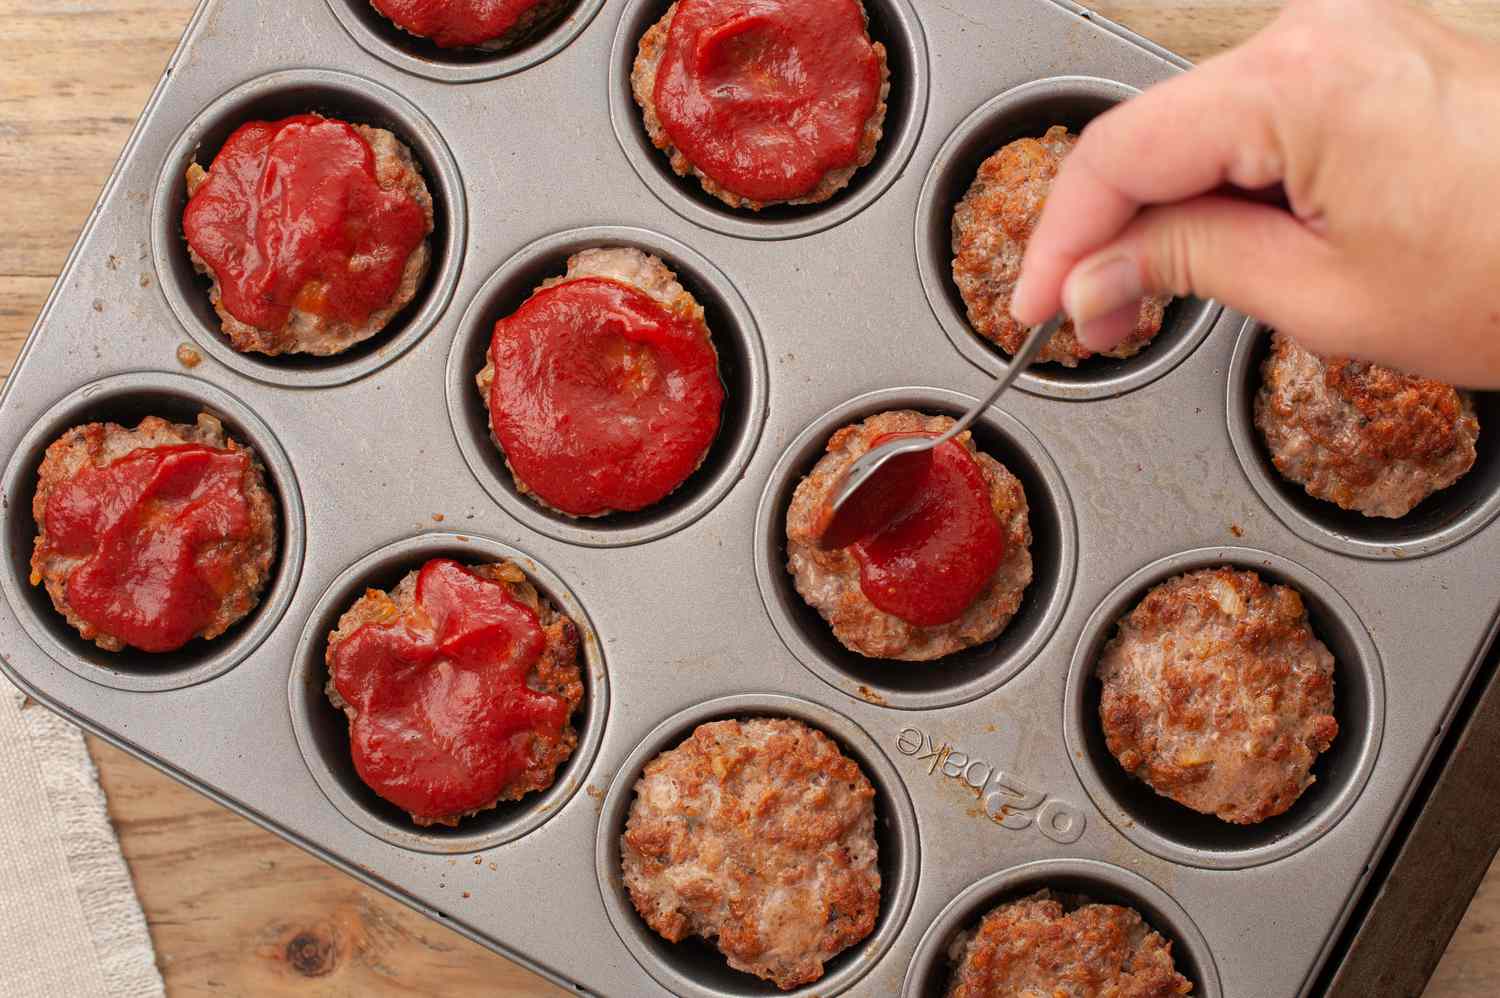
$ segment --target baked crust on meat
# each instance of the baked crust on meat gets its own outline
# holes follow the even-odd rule
[[[824,962],[868,936],[878,919],[881,891],[874,826],[874,789],[858,766],[825,734],[791,718],[758,718],[701,724],[683,743],[650,761],[638,782],[622,841],[622,879],[638,912],[652,929],[673,943],[695,934],[716,943],[730,965],[789,989],[820,979]]]
[[[1001,148],[982,163],[972,184],[955,209],[952,226],[953,276],[967,309],[969,322],[977,333],[1012,354],[1018,350],[1028,330],[1010,316],[1010,306],[1026,247],[1040,218],[1046,198],[1061,163],[1078,139],[1063,126],[1052,126],[1041,139],[1021,138]],[[1134,332],[1102,356],[1124,359],[1141,351],[1161,329],[1169,298],[1154,297],[1143,300]],[[1074,324],[1070,318],[1039,353],[1038,362],[1053,362],[1071,368],[1096,354],[1078,342]]]
[[[1000,462],[977,450],[969,432],[954,438],[975,457],[990,490],[992,506],[1000,525],[1005,546],[1004,557],[990,582],[958,620],[928,628],[912,624],[877,608],[861,590],[859,562],[848,549],[822,550],[817,546],[820,514],[825,500],[846,469],[883,434],[914,432],[941,433],[954,423],[953,419],[906,410],[881,413],[838,430],[828,441],[827,452],[796,488],[787,515],[787,567],[802,598],[825,617],[842,646],[866,657],[918,661],[935,659],[996,638],[1006,627],[1019,608],[1032,576],[1028,506],[1022,484]]]
[[[520,567],[505,559],[494,563],[466,566],[473,574],[504,584],[513,597],[536,612],[544,633],[545,647],[527,677],[528,688],[561,697],[575,712],[584,695],[579,660],[580,640],[576,624],[534,587]],[[419,570],[408,573],[390,593],[370,588],[339,618],[336,628],[329,634],[325,660],[331,673],[324,690],[330,701],[353,723],[359,712],[339,694],[332,677],[333,657],[337,646],[366,624],[382,624],[401,618],[412,631],[431,630],[431,621],[414,600]],[[479,808],[437,818],[410,815],[420,827],[436,824],[456,826],[460,820],[553,785],[557,768],[570,758],[579,740],[576,728],[569,722],[553,737],[532,732],[531,762],[499,791],[493,800]],[[436,660],[431,668],[443,668],[444,660]]]
[[[1303,485],[1310,495],[1371,517],[1400,518],[1429,496],[1453,484],[1473,467],[1479,427],[1472,396],[1446,384],[1362,362],[1319,357],[1279,332],[1273,334],[1271,353],[1262,366],[1262,385],[1255,399],[1255,418],[1277,470],[1290,481]]]
[[[375,335],[414,299],[428,271],[431,258],[430,238],[425,238],[407,258],[395,298],[359,324],[324,317],[293,306],[286,322],[279,329],[262,329],[239,320],[223,306],[220,282],[210,266],[187,244],[188,252],[196,270],[213,281],[208,295],[221,321],[221,328],[235,350],[268,354],[304,353],[316,356],[335,355]],[[354,123],[353,128],[367,141],[374,154],[377,183],[384,189],[402,188],[420,205],[425,215],[429,237],[433,229],[434,214],[432,198],[410,149],[385,130]],[[209,178],[209,171],[193,161],[186,171],[187,194],[190,199]]]
[[[633,247],[596,247],[580,251],[568,259],[566,273],[562,276],[545,279],[532,294],[570,281],[592,277],[604,277],[632,286],[656,300],[671,312],[688,319],[701,329],[717,363],[718,351],[705,322],[703,308],[679,282],[676,274],[657,257]],[[487,349],[485,365],[475,378],[486,412],[490,412],[494,367]],[[519,492],[543,507],[573,519],[580,518],[552,506],[532,490],[517,473],[507,456],[506,464]],[[504,457],[504,448],[495,436],[491,420],[489,437]],[[605,517],[616,511],[604,510],[583,519]],[[694,470],[701,466],[708,454],[705,450]]]
[[[632,92],[642,111],[646,131],[654,146],[666,154],[675,173],[681,176],[695,176],[706,192],[732,208],[744,208],[756,211],[773,204],[785,203],[795,205],[814,204],[826,201],[849,184],[855,173],[873,160],[882,135],[890,86],[890,74],[885,47],[880,42],[872,42],[872,47],[879,61],[882,83],[877,105],[866,122],[860,143],[856,162],[849,166],[827,172],[813,190],[805,196],[785,201],[755,201],[730,191],[702,172],[674,145],[660,122],[654,97],[657,74],[677,7],[675,1],[663,17],[641,37],[631,76]],[[861,2],[861,13],[868,25],[868,17]]]
[[[1164,998],[1191,994],[1193,985],[1176,970],[1171,951],[1173,945],[1145,923],[1134,909],[1117,905],[1093,903],[1086,898],[1066,898],[1047,890],[1002,905],[987,914],[976,929],[958,938],[949,954],[957,964],[946,998]]]
[[[263,467],[252,449],[227,436],[219,419],[205,412],[199,414],[194,425],[175,423],[150,415],[132,429],[113,423],[91,423],[72,428],[49,446],[39,470],[39,481],[32,508],[39,531],[33,550],[30,579],[33,585],[43,583],[55,607],[84,638],[111,652],[127,647],[119,637],[98,629],[75,613],[66,594],[67,576],[86,559],[48,551],[46,509],[52,491],[88,467],[103,467],[140,449],[196,444],[216,449],[247,453],[250,457],[241,485],[249,510],[251,527],[248,538],[235,546],[236,579],[221,597],[216,612],[197,636],[206,640],[216,638],[257,606],[277,551],[276,505],[266,486]]]
[[[1300,593],[1288,586],[1266,584],[1255,572],[1220,567],[1178,576],[1152,589],[1123,620],[1096,665],[1103,687],[1099,716],[1108,747],[1124,768],[1159,793],[1193,809],[1235,824],[1252,824],[1285,812],[1315,779],[1309,770],[1339,732],[1334,716],[1334,657],[1311,630]]]

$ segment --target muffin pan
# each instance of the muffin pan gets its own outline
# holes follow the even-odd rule
[[[500,57],[435,52],[383,31],[356,0],[306,0],[265,24],[254,6],[209,0],[195,16],[0,398],[6,563],[0,637],[6,673],[30,695],[352,874],[582,994],[732,996],[775,993],[697,943],[669,946],[644,929],[619,887],[616,836],[645,758],[711,717],[786,714],[818,724],[859,760],[878,789],[885,903],[876,933],[835,960],[810,995],[939,994],[948,941],[996,902],[1043,885],[1136,905],[1170,939],[1202,996],[1307,994],[1480,662],[1495,622],[1500,405],[1482,396],[1479,465],[1461,482],[1398,524],[1348,519],[1279,482],[1247,420],[1263,328],[1212,303],[1178,302],[1159,341],[1130,360],[1039,371],[977,426],[976,439],[1023,480],[1032,512],[1036,577],[1014,622],[1001,638],[943,664],[865,662],[842,652],[784,574],[782,519],[790,492],[838,425],[890,407],[957,413],[1005,360],[966,332],[946,268],[946,213],[991,147],[1056,117],[1075,128],[1119,98],[1179,71],[1182,61],[1078,7],[1044,0],[869,1],[872,33],[889,48],[895,79],[881,152],[849,189],[825,205],[742,214],[707,203],[646,144],[626,84],[636,36],[666,8],[659,0],[583,0],[528,46]],[[363,585],[384,585],[437,552],[471,560],[511,556],[581,624],[587,672],[579,748],[550,790],[445,830],[408,825],[353,777],[341,715],[323,697],[322,635]],[[494,320],[589,243],[636,244],[660,255],[707,307],[728,387],[723,434],[702,469],[658,509],[595,523],[556,518],[518,495],[491,443],[474,379]],[[364,347],[330,360],[249,357],[228,351],[179,238],[184,166],[207,158],[240,120],[312,109],[389,128],[415,151],[438,206],[432,274],[410,310]],[[1124,779],[1100,744],[1089,663],[1119,614],[1150,584],[1186,567],[1221,562],[1249,566],[1302,589],[1318,632],[1336,653],[1339,739],[1315,771],[1319,781],[1283,818],[1249,830],[1213,825]],[[205,407],[260,453],[280,511],[282,548],[262,606],[218,641],[159,658],[104,654],[76,639],[27,577],[36,468],[49,441],[78,421],[190,415]],[[184,344],[205,355],[189,370],[176,360]]]

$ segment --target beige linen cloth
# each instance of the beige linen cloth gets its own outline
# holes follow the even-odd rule
[[[26,698],[0,677],[0,995],[11,998],[161,998],[163,990],[146,924],[105,807],[105,799],[79,729]]]

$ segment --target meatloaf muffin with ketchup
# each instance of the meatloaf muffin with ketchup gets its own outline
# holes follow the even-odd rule
[[[266,585],[277,550],[276,510],[255,452],[229,437],[217,417],[202,412],[191,426],[148,415],[134,429],[111,423],[92,423],[72,428],[47,448],[32,510],[39,529],[31,561],[31,583],[44,585],[55,607],[82,636],[106,650],[174,651],[195,638],[214,639],[252,611]]]
[[[273,122],[253,121],[234,131],[206,171],[196,161],[187,168],[188,201],[182,227],[194,266],[213,281],[209,294],[225,334],[236,351],[334,355],[378,333],[415,297],[429,266],[434,204],[410,150],[387,131],[307,113]]]
[[[525,41],[549,24],[572,0],[370,0],[374,9],[405,32],[431,41],[441,49],[470,48],[494,52],[507,50]]]
[[[1119,624],[1117,633],[1101,653],[1096,672],[1103,685],[1099,714],[1107,745],[1125,770],[1180,804],[1235,824],[1253,824],[1285,812],[1315,780],[1310,768],[1335,739],[1333,656],[1312,631],[1300,593],[1288,586],[1267,584],[1255,572],[1223,567],[1181,575],[1153,588]]]
[[[1450,486],[1470,470],[1475,462],[1479,425],[1472,396],[1446,384],[1372,364],[1345,359],[1319,357],[1279,332],[1273,334],[1271,351],[1262,368],[1263,383],[1255,399],[1254,415],[1276,469],[1289,480],[1302,485],[1310,495],[1371,517],[1401,518],[1432,494]]]
[[[718,372],[718,356],[700,306],[659,258],[630,247],[586,249],[569,258],[565,276],[546,280],[522,306],[496,324],[485,366],[475,379],[490,416],[491,433],[522,493],[570,517],[595,517],[652,506],[672,493],[701,466],[718,432],[725,393]]]
[[[959,937],[949,954],[957,964],[946,998],[1033,998],[1166,998],[1192,994],[1192,983],[1176,971],[1169,942],[1150,927],[1133,908],[1093,902],[1081,897],[1067,897],[1045,890],[989,911],[974,931]]]
[[[571,756],[578,738],[570,719],[583,698],[577,626],[532,585],[519,567],[507,561],[468,567],[449,559],[434,559],[404,577],[391,593],[371,588],[340,618],[326,646],[327,696],[347,716],[353,761],[360,778],[376,793],[408,813],[417,825],[457,825],[460,819],[552,785],[557,768]]]
[[[1018,350],[1028,330],[1010,316],[1010,302],[1020,275],[1023,256],[1061,163],[1078,139],[1063,126],[1052,126],[1041,139],[1023,138],[1004,146],[982,163],[972,184],[956,208],[952,225],[953,275],[974,330],[1011,355]],[[1124,359],[1141,351],[1161,329],[1169,297],[1151,297],[1142,301],[1135,332],[1102,355]],[[1073,367],[1095,355],[1078,342],[1073,322],[1069,319],[1043,348],[1036,361]]]
[[[652,144],[665,153],[678,176],[695,175],[706,192],[733,208],[759,209],[777,203],[810,204],[824,201],[848,185],[855,172],[872,161],[883,130],[890,76],[884,46],[869,39],[865,10],[859,0],[679,0],[641,38],[632,74],[632,88]]]
[[[693,934],[716,943],[730,965],[789,990],[822,978],[824,962],[871,934],[879,914],[881,891],[872,786],[862,771],[827,735],[796,720],[780,718],[714,721],[700,726],[683,743],[650,761],[637,783],[622,842],[622,879],[636,909],[652,929],[674,944]]]
[[[1020,482],[1001,463],[977,450],[968,432],[936,448],[900,507],[850,545],[831,548],[824,546],[825,502],[849,465],[887,437],[916,434],[941,435],[954,420],[912,411],[890,411],[838,430],[828,442],[826,454],[796,488],[787,515],[787,567],[802,598],[828,621],[836,638],[847,648],[866,657],[928,661],[993,639],[1003,631],[1018,609],[1032,576],[1027,498]]]

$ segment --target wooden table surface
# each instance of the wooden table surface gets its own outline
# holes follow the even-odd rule
[[[91,740],[110,808],[147,917],[169,995],[320,996],[424,994],[510,996],[564,994],[542,979],[390,900],[107,745]],[[197,0],[0,0],[0,23],[6,24],[6,54],[0,65],[0,318],[0,375],[8,371]],[[1091,4],[1096,10],[1195,60],[1240,42],[1272,18],[1278,5],[1267,0],[1113,0]],[[1427,993],[1428,998],[1476,998],[1500,993],[1500,867],[1497,862],[1461,925]],[[1500,0],[1429,4],[1472,31],[1500,40]]]

